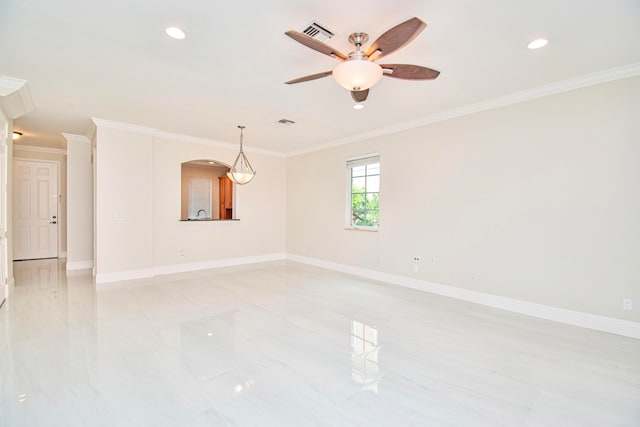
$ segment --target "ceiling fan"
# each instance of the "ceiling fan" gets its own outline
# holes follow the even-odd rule
[[[333,70],[305,76],[287,81],[285,84],[294,84],[313,80],[332,75],[339,84],[349,90],[354,101],[360,103],[366,100],[370,89],[383,75],[389,77],[410,80],[434,80],[441,72],[423,66],[404,64],[376,64],[375,61],[405,46],[412,41],[426,28],[426,24],[418,18],[414,17],[390,29],[373,42],[365,52],[361,50],[363,44],[367,42],[369,37],[366,33],[357,32],[350,35],[349,40],[357,49],[347,55],[326,44],[302,33],[292,30],[285,32],[285,34],[300,43],[312,49],[342,61]]]

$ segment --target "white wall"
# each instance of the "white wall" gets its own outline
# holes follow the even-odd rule
[[[154,219],[155,233],[155,265],[162,266],[274,254],[285,254],[285,239],[286,171],[284,158],[252,153],[246,153],[258,174],[250,184],[242,186],[236,185],[234,191],[235,208],[234,217],[240,221],[211,221],[205,222],[179,221],[181,212],[181,164],[187,161],[201,159],[212,159],[231,165],[238,153],[236,149],[229,149],[157,138],[154,142],[154,179],[155,201]]]
[[[329,261],[582,312],[640,322],[640,310],[622,311],[623,297],[640,302],[640,167],[640,78],[636,77],[577,90],[346,145],[287,159],[287,253]],[[381,153],[381,227],[378,233],[345,230],[345,159],[370,152]],[[412,256],[421,256],[420,272],[413,273]]]
[[[148,135],[107,128],[98,127],[96,131],[97,148],[96,159],[96,235],[96,273],[98,278],[107,273],[144,270],[153,268],[153,138]]]
[[[247,153],[257,172],[256,178],[248,186],[236,186],[235,216],[240,221],[180,221],[181,199],[181,164],[186,161],[200,159],[214,159],[231,165],[238,150],[155,137],[148,133],[110,128],[98,125],[96,136],[96,254],[97,282],[149,276],[154,274],[192,269],[235,262],[238,258],[257,260],[285,256],[285,239],[286,171],[284,158],[252,153]]]
[[[0,75],[0,85],[2,89],[0,95],[0,128],[5,131],[6,138],[3,142],[6,148],[0,171],[3,175],[3,185],[5,185],[3,199],[0,203],[3,217],[6,222],[4,227],[0,227],[0,233],[5,245],[5,252],[0,257],[8,284],[8,293],[12,291],[15,285],[11,262],[13,258],[12,243],[12,161],[14,149],[14,144],[12,139],[13,125],[13,120],[33,110],[34,108],[29,89],[25,80]]]
[[[89,139],[83,136],[64,134],[67,141],[67,264],[67,270],[91,268],[93,264],[93,180],[91,143]]]

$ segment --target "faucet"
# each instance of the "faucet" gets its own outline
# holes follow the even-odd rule
[[[199,219],[200,217],[200,213],[203,212],[205,216],[203,217],[206,218],[207,216],[207,211],[203,209],[199,209],[201,210],[198,210],[196,215],[196,219]]]

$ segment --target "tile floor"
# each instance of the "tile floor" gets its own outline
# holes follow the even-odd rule
[[[136,426],[522,426],[527,427],[640,426],[640,341],[537,319],[293,263],[275,263],[196,272],[107,285],[96,289],[88,275],[65,276],[64,267],[56,259],[15,263],[16,290],[0,312],[0,426]]]

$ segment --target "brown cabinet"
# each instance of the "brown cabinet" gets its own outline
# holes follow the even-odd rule
[[[227,176],[219,177],[219,219],[233,219],[233,214],[232,210],[233,208],[233,183]]]

